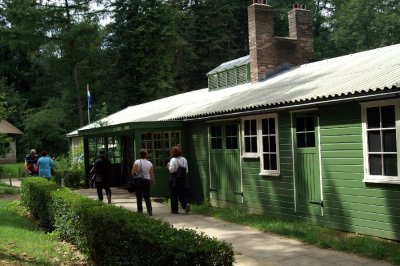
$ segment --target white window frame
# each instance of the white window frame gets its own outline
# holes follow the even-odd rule
[[[363,182],[370,183],[381,183],[400,184],[400,135],[399,137],[400,129],[400,99],[393,99],[391,100],[385,100],[370,102],[361,103],[362,113],[361,111],[362,119],[362,130],[363,148],[364,170],[364,177]],[[369,172],[369,161],[367,129],[367,108],[388,106],[389,105],[394,105],[395,109],[395,122],[396,138],[397,166],[398,176],[371,175]]]
[[[258,128],[259,120],[258,122],[259,116],[252,116],[250,117],[246,117],[241,119],[241,131],[242,141],[242,157],[245,158],[258,158],[260,153],[259,152],[259,137]],[[255,120],[256,126],[256,136],[255,134],[257,141],[257,152],[246,152],[245,141],[245,121],[249,121],[250,120]],[[251,137],[254,135],[250,135]]]
[[[241,120],[242,127],[241,125],[242,147],[242,158],[260,158],[260,171],[259,175],[272,176],[280,176],[280,159],[279,138],[278,117],[278,113],[271,113],[269,114],[261,115],[257,116],[243,117]],[[275,121],[275,134],[276,150],[277,170],[264,170],[263,142],[262,127],[262,119],[269,119],[274,117]],[[256,120],[257,136],[257,153],[245,153],[245,148],[244,123],[248,120]]]

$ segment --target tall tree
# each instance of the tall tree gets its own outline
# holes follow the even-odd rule
[[[114,17],[114,21],[111,25],[108,43],[109,48],[115,59],[113,63],[113,72],[111,78],[115,81],[113,93],[115,97],[122,101],[123,107],[129,104],[135,104],[162,97],[176,92],[173,77],[173,54],[175,50],[176,29],[173,10],[166,2],[159,0],[149,0],[143,1],[137,0],[129,1],[117,0],[114,5],[115,10]]]
[[[333,18],[333,31],[331,37],[337,48],[339,54],[347,54],[393,44],[400,42],[400,2],[397,0],[378,0],[374,1],[360,0],[350,0],[346,1],[336,1],[336,8]]]

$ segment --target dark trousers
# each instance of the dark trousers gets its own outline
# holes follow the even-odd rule
[[[171,205],[171,212],[173,213],[177,213],[178,211],[178,203],[180,202],[182,209],[186,209],[188,202],[187,193],[187,189],[185,185],[183,184],[179,184],[175,182],[173,182],[172,177],[169,184],[170,195]]]
[[[147,211],[150,215],[152,212],[152,206],[150,198],[150,180],[146,179],[140,181],[136,189],[137,209],[138,212],[143,212],[142,202],[144,197]]]
[[[103,199],[103,188],[106,192],[106,195],[109,196],[111,196],[111,191],[110,187],[108,183],[101,182],[97,182],[95,183],[96,187],[98,196],[98,198],[101,202]]]

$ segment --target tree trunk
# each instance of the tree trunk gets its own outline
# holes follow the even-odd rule
[[[78,76],[78,69],[75,54],[75,44],[74,40],[71,40],[69,44],[70,47],[71,59],[72,76],[75,87],[76,96],[78,112],[79,120],[79,124],[81,128],[84,125],[83,120],[83,111],[82,100]],[[69,5],[68,0],[65,0],[65,4],[67,19],[67,27],[69,31],[71,31],[72,23]]]

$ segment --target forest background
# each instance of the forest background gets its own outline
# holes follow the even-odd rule
[[[93,0],[0,0],[0,119],[6,119],[24,132],[23,136],[17,139],[18,156],[21,161],[30,148],[45,149],[53,156],[68,152],[68,144],[65,134],[88,123],[86,89],[89,84],[92,99],[91,122],[129,106],[180,93],[207,87],[206,73],[222,63],[248,54],[247,7],[253,2],[246,0],[115,0],[111,1]],[[319,60],[384,46],[400,43],[400,0],[302,0],[313,13],[315,59]],[[267,0],[274,9],[276,36],[288,36],[287,13],[297,1],[281,0]],[[7,138],[0,136],[0,154],[6,146]]]

